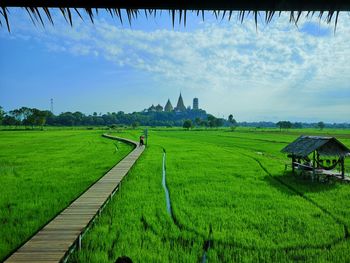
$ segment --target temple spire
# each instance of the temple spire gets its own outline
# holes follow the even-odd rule
[[[186,107],[185,107],[181,93],[180,91],[180,95],[178,99],[177,105],[175,109],[177,111],[186,111]]]
[[[173,107],[170,101],[170,100],[169,98],[164,108],[164,111],[169,112],[173,111]]]

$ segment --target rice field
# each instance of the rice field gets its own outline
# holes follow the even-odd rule
[[[350,147],[350,132],[346,130],[292,130],[285,133],[275,129],[258,130],[240,129],[233,132],[226,129],[185,131],[181,129],[149,129],[148,147],[124,180],[119,190],[92,227],[84,237],[81,250],[72,253],[69,262],[114,262],[120,255],[128,256],[135,262],[293,262],[297,261],[318,262],[350,262],[350,245],[348,229],[350,225],[350,184],[337,182],[321,183],[294,176],[285,171],[285,164],[291,161],[279,151],[301,134],[315,134],[334,135],[346,145]],[[7,147],[7,154],[0,153],[1,164],[9,161],[9,156],[21,155],[21,140],[27,144],[37,141],[38,154],[43,153],[36,161],[51,165],[30,167],[29,163],[20,163],[18,167],[27,166],[27,175],[18,179],[12,189],[20,189],[19,182],[29,178],[35,169],[37,175],[31,182],[31,193],[40,188],[41,195],[35,200],[49,200],[50,208],[38,207],[37,214],[46,214],[46,220],[59,211],[115,163],[130,150],[126,145],[118,144],[119,152],[115,153],[114,143],[100,137],[101,131],[48,131],[46,136],[49,142],[50,133],[62,139],[56,147],[65,145],[61,141],[72,141],[66,153],[79,160],[67,168],[79,170],[77,163],[83,159],[92,162],[84,176],[73,176],[76,180],[74,188],[81,187],[79,191],[57,191],[70,185],[70,175],[63,178],[55,177],[55,190],[41,187],[49,180],[44,178],[48,170],[64,166],[62,156],[55,158],[45,156],[45,152],[55,152],[47,142],[42,148],[36,135],[30,132],[14,132],[2,133],[10,138],[0,137],[1,146],[13,143],[13,147]],[[166,184],[169,191],[172,215],[167,212],[165,193],[162,184],[164,150],[166,154]],[[115,135],[136,140],[143,130],[125,130]],[[1,219],[19,220],[18,215],[1,214]],[[0,190],[10,187],[12,175],[8,172],[0,178],[7,178],[8,185]],[[88,153],[81,150],[89,145],[88,140],[99,148],[91,147]],[[350,174],[350,160],[346,159],[346,172]],[[58,199],[64,199],[54,213],[50,207],[58,207]],[[19,199],[17,192],[9,191],[14,199]],[[12,231],[20,232],[18,225],[14,224]],[[1,198],[1,205],[12,200]],[[0,233],[2,245],[8,243]],[[2,164],[1,176],[7,168]],[[83,137],[85,142],[77,139]],[[56,194],[55,198],[51,197],[52,193]]]
[[[101,138],[102,131],[87,131],[51,130],[49,131],[0,131],[0,244],[0,262],[20,245],[28,239],[83,192],[121,159],[131,150],[131,146]]]
[[[114,262],[118,256],[127,255],[135,262],[203,262],[204,248],[210,244],[205,256],[207,262],[290,262],[294,261],[343,262],[350,262],[348,231],[350,223],[350,185],[336,182],[325,184],[291,176],[290,173],[284,173],[284,164],[290,161],[279,151],[288,143],[295,139],[299,132],[289,133],[270,131],[245,131],[229,132],[227,130],[205,131],[156,130],[150,132],[149,145],[146,151],[124,182],[121,190],[88,234],[84,238],[82,250],[74,253],[70,262]],[[173,217],[167,213],[165,195],[162,186],[162,162],[163,148],[166,152],[166,162],[167,184],[170,194]],[[336,135],[345,145],[350,146],[350,134],[345,131]],[[136,138],[138,134],[130,132],[121,136]],[[349,162],[346,169],[349,173]]]

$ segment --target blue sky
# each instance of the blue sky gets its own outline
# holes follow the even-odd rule
[[[284,15],[267,25],[260,21],[257,31],[251,18],[240,24],[236,19],[217,21],[207,12],[205,21],[188,13],[186,27],[177,23],[173,29],[170,16],[165,12],[155,18],[146,18],[142,15],[129,26],[125,17],[123,26],[118,19],[111,19],[108,14],[101,12],[93,26],[88,19],[84,22],[76,18],[73,27],[69,26],[60,15],[54,14],[55,27],[48,24],[45,28],[32,25],[26,13],[19,9],[10,9],[11,34],[5,27],[0,28],[0,105],[9,110],[22,106],[50,109],[50,98],[54,98],[54,110],[56,114],[65,111],[81,111],[85,113],[121,111],[130,112],[142,110],[152,104],[165,104],[168,98],[175,104],[180,90],[186,105],[191,105],[193,96],[199,98],[200,107],[217,116],[226,117],[232,113],[238,121],[275,121],[282,120],[303,121],[350,122],[350,65],[348,61],[350,54],[350,20],[348,14],[340,14],[336,33],[332,32],[335,27],[315,18],[301,20],[297,26],[289,23],[289,17]]]

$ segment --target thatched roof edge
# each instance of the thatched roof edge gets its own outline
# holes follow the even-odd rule
[[[333,146],[333,150],[331,147],[331,151],[337,155],[342,156],[346,156],[350,154],[350,149],[348,148],[342,143],[334,137],[309,136],[304,136],[302,135],[282,149],[281,152],[291,154],[300,157],[306,157],[311,153],[316,150],[321,150],[325,147],[330,148],[328,147]],[[334,150],[334,146],[339,149]],[[323,149],[324,152],[327,149]]]
[[[1,6],[5,7],[9,7],[13,6],[18,7],[34,7],[89,8],[104,8],[137,9],[146,9],[169,10],[177,9],[178,10],[214,10],[259,11],[349,11],[350,5],[349,1],[337,0],[252,0],[201,0],[203,1],[193,0],[162,1],[156,0],[94,0],[90,1],[82,0],[8,0],[2,0]]]
[[[316,14],[320,19],[324,18],[329,24],[333,19],[336,27],[339,11],[350,11],[350,2],[337,0],[309,0],[305,1],[299,0],[237,0],[233,1],[227,0],[217,0],[213,1],[205,0],[201,1],[195,0],[162,1],[150,0],[101,0],[97,1],[75,0],[35,0],[31,1],[19,0],[2,0],[0,6],[0,26],[5,24],[10,31],[8,7],[24,7],[33,23],[40,22],[43,26],[45,23],[43,19],[45,16],[52,25],[54,22],[51,15],[50,8],[59,8],[66,21],[73,25],[72,16],[73,12],[77,13],[80,18],[82,18],[80,9],[84,9],[93,23],[95,15],[98,15],[98,10],[103,8],[109,12],[112,17],[117,17],[122,21],[121,10],[125,10],[129,21],[136,19],[141,11],[147,16],[154,16],[161,10],[168,10],[174,24],[176,15],[179,20],[186,24],[186,13],[189,11],[195,12],[197,16],[201,16],[204,20],[204,11],[212,11],[218,20],[226,18],[231,19],[232,11],[239,11],[238,19],[242,22],[250,13],[254,16],[256,26],[261,15],[259,11],[264,11],[264,20],[268,24],[276,14],[279,15],[283,11],[288,11],[290,14],[290,22],[297,23],[303,12],[306,12],[306,17],[311,17]]]

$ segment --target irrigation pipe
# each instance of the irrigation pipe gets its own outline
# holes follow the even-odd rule
[[[181,228],[176,221],[173,215],[171,203],[171,201],[168,188],[166,182],[166,151],[163,147],[163,151],[162,170],[162,185],[164,189],[165,192],[166,204],[167,211],[170,216],[172,219],[175,225],[181,229]],[[207,261],[207,252],[210,248],[212,243],[211,237],[212,239],[212,227],[210,224],[210,229],[208,239],[204,241],[203,248],[203,253],[201,263],[206,263]],[[194,231],[190,231],[197,235],[199,234]]]
[[[174,222],[174,218],[173,216],[171,202],[168,188],[166,182],[166,152],[164,148],[163,149],[163,153],[162,170],[162,185],[164,189],[165,192],[166,204],[168,214],[170,215]]]

